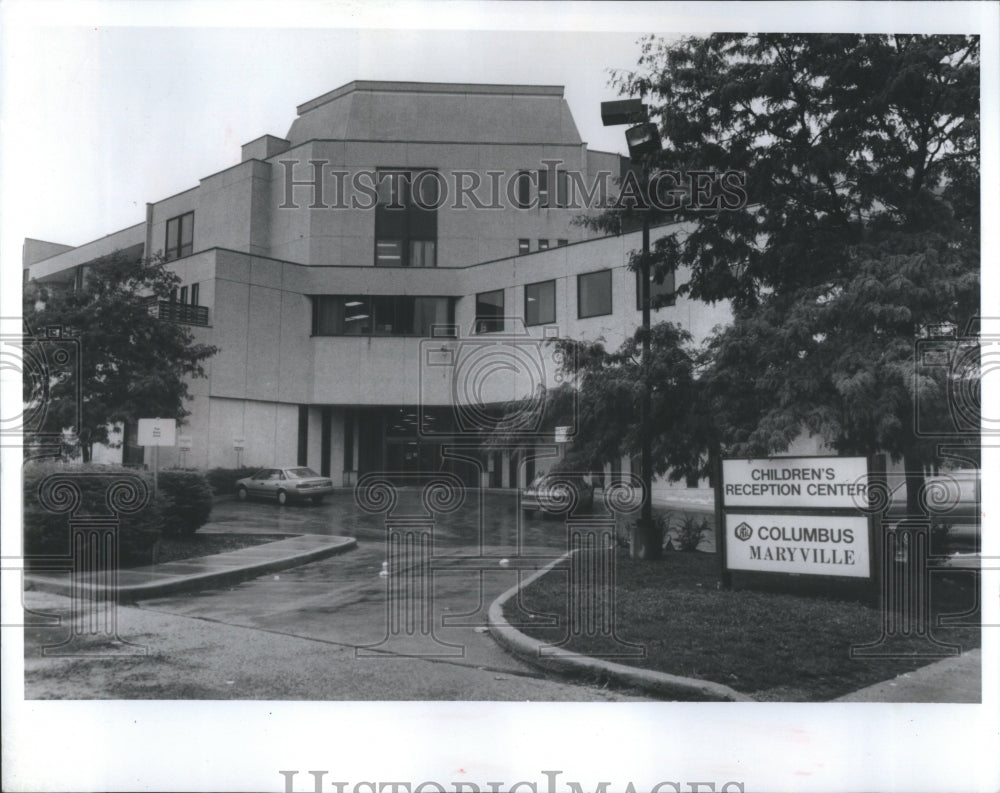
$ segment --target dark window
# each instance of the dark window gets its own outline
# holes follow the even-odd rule
[[[428,169],[410,170],[388,169],[377,173],[377,187],[378,199],[375,211],[375,262],[376,266],[436,267],[438,181],[436,177],[421,177],[417,175]]]
[[[568,187],[567,172],[564,170],[558,170],[556,173],[556,201],[555,205],[558,207],[566,207],[568,204]]]
[[[529,253],[530,251],[530,240],[522,238],[518,240],[518,251],[519,255]]]
[[[568,240],[566,239],[558,239],[557,242],[557,246],[559,247],[563,247],[568,245]]]
[[[556,313],[555,302],[555,280],[548,281],[525,285],[525,301],[524,312],[525,324],[529,326],[551,323],[555,322]]]
[[[549,239],[538,239],[538,250],[545,250],[549,249]]]
[[[583,318],[612,314],[612,274],[610,270],[601,271],[579,275],[577,279],[578,297],[578,317]]]
[[[477,294],[476,299],[476,318],[475,325],[476,333],[486,333],[504,330],[504,292],[503,289]]]
[[[408,335],[431,336],[434,325],[454,324],[454,299],[446,297],[404,296],[365,296],[321,295],[313,297],[313,315],[312,334],[320,336],[343,335]]]
[[[355,411],[350,409],[345,412],[344,421],[343,465],[344,472],[350,472],[355,470],[354,461],[354,438],[355,416]]]
[[[516,206],[519,208],[529,208],[531,202],[530,195],[531,178],[528,171],[519,171],[516,183]]]
[[[190,301],[191,305],[199,305],[200,292],[199,283],[191,284]]]
[[[194,213],[190,212],[168,220],[166,226],[165,256],[168,261],[190,255],[193,250],[193,231]]]
[[[662,283],[657,284],[653,279],[651,273],[650,286],[650,291],[651,307],[655,309],[658,306],[674,305],[674,276],[672,272],[666,274]],[[636,270],[636,309],[642,311],[641,272]],[[661,296],[665,296],[668,299],[664,300]],[[660,301],[656,300],[660,296]]]
[[[185,305],[188,301],[188,287],[183,285],[180,289],[178,301],[179,302]]]
[[[333,420],[333,409],[328,406],[323,406],[321,410],[321,449],[320,472],[322,476],[330,477],[331,473],[332,428]]]
[[[303,466],[308,465],[308,413],[309,409],[307,405],[298,405],[298,412],[297,455],[297,465]]]
[[[540,207],[547,208],[550,206],[549,193],[548,174],[548,170],[540,170],[538,173],[538,203]]]

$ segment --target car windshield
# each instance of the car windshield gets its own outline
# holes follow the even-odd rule
[[[304,467],[287,469],[287,475],[294,478],[317,478],[320,476],[311,469]]]

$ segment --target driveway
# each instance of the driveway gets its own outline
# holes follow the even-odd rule
[[[361,511],[350,494],[336,494],[322,505],[280,506],[271,503],[223,501],[215,505],[212,522],[202,531],[285,532],[350,535],[359,539],[356,551],[236,585],[150,600],[119,610],[120,637],[148,646],[148,656],[128,659],[58,659],[26,656],[26,697],[149,698],[536,700],[601,701],[644,698],[554,678],[504,653],[485,631],[487,607],[498,595],[566,550],[566,524],[534,517],[519,522],[513,493],[469,493],[468,504],[419,528],[431,537],[429,546],[387,561],[386,516]],[[419,501],[403,493],[390,520],[399,527],[422,512]],[[52,595],[38,605],[58,611],[61,603]],[[545,619],[545,615],[525,614],[524,619]]]

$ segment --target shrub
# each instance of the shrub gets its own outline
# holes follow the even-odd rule
[[[30,557],[38,555],[69,556],[71,552],[70,541],[70,521],[72,517],[80,518],[116,515],[107,501],[107,492],[116,480],[138,476],[146,482],[149,499],[139,510],[133,513],[118,513],[119,528],[118,539],[120,566],[154,563],[155,548],[163,527],[163,515],[161,505],[153,500],[153,482],[150,474],[117,466],[91,465],[69,465],[53,462],[26,463],[23,471],[24,501],[23,515],[24,553],[27,565],[33,566]],[[60,512],[42,505],[39,488],[55,473],[70,477],[73,487],[80,492],[80,503],[73,512]]]
[[[705,533],[710,527],[707,518],[703,516],[699,517],[686,513],[681,520],[673,526],[678,545],[681,551],[696,551]]]
[[[213,506],[213,493],[207,477],[202,472],[179,470],[167,470],[159,473],[158,486],[164,519],[163,533],[171,535],[191,535],[207,522]]]
[[[247,477],[258,471],[260,467],[244,467],[237,468],[215,468],[206,472],[207,479],[215,495],[232,495],[235,491],[237,480]]]

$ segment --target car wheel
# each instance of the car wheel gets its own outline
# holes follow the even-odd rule
[[[286,491],[280,489],[277,494],[277,502],[281,505],[285,505],[288,499]]]
[[[248,497],[248,492],[246,487],[240,486],[237,491],[237,496],[240,501],[246,501]]]
[[[318,505],[322,503],[324,499],[324,495],[320,495],[316,496],[312,496],[311,500],[313,504]]]

